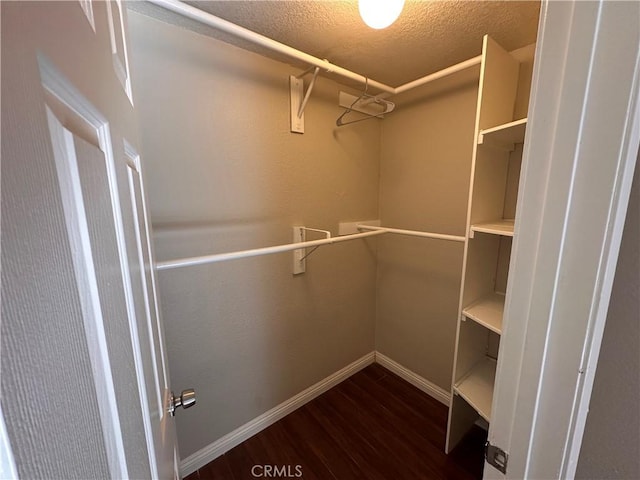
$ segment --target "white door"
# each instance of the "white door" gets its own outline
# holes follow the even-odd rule
[[[2,190],[2,328],[1,333],[2,411],[19,478],[178,478],[178,457],[173,418],[168,413],[170,396],[162,327],[159,314],[135,113],[126,48],[126,13],[119,2],[78,0],[65,2],[2,2]]]

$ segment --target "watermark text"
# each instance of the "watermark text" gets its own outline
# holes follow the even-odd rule
[[[254,465],[251,469],[252,476],[256,478],[301,478],[303,475],[302,465],[270,465],[266,464],[264,465]]]

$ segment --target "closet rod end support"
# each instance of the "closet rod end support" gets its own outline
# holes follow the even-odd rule
[[[290,131],[293,133],[304,133],[304,112],[300,115],[298,115],[304,98],[304,84],[303,79],[298,78],[294,75],[290,75]]]
[[[293,269],[292,271],[293,275],[298,275],[306,272],[306,250],[304,247],[293,250]],[[306,241],[306,231],[305,227],[301,226],[293,226],[293,243],[300,243]]]

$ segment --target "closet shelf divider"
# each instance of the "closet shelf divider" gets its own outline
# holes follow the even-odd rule
[[[486,233],[490,234],[513,237],[514,232],[514,219],[502,219],[494,221],[479,223],[471,226],[471,233],[470,235],[472,239],[474,232]]]
[[[524,142],[527,121],[527,117],[514,121],[487,129],[480,130],[478,137],[478,144],[491,146],[511,151],[515,149],[514,145],[520,143]]]
[[[467,318],[472,320],[492,331],[498,334],[502,334],[502,324],[505,299],[504,295],[497,293],[492,293],[485,296],[463,309],[463,315]]]
[[[471,407],[475,409],[481,417],[490,423],[492,401],[496,370],[496,360],[486,356],[482,361],[475,365],[454,387],[454,391],[467,401]]]

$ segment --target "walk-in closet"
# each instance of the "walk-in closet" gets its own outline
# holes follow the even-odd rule
[[[517,48],[508,51],[488,35],[475,38],[474,54],[435,69],[428,65],[414,68],[435,77],[395,95],[376,87],[379,77],[360,82],[303,66],[298,60],[274,61],[272,53],[218,41],[219,30],[155,6],[129,13],[132,73],[140,113],[161,300],[172,381],[196,389],[199,407],[180,414],[177,423],[181,453],[191,472],[246,437],[239,428],[256,433],[270,420],[257,420],[277,407],[291,411],[303,403],[295,399],[303,391],[310,398],[373,361],[400,375],[450,408],[445,452],[452,450],[477,424],[487,429],[499,342],[535,46],[538,4],[528,3],[509,7],[510,32]],[[304,248],[265,255],[243,256],[243,251],[300,242],[319,242]],[[229,8],[214,4],[208,10],[239,19],[249,11],[247,4]],[[305,96],[302,129],[294,119]],[[459,34],[451,31],[451,42],[456,43]],[[322,244],[327,237],[341,242]],[[289,7],[275,10],[284,15]]]
[[[326,480],[604,478],[614,471],[636,479],[638,434],[636,364],[630,356],[638,342],[637,162],[640,139],[640,2],[527,1],[322,0],[296,1],[69,0],[56,2],[0,2],[2,29],[2,198],[0,478],[222,479],[295,478]],[[384,22],[366,8],[397,5]]]

